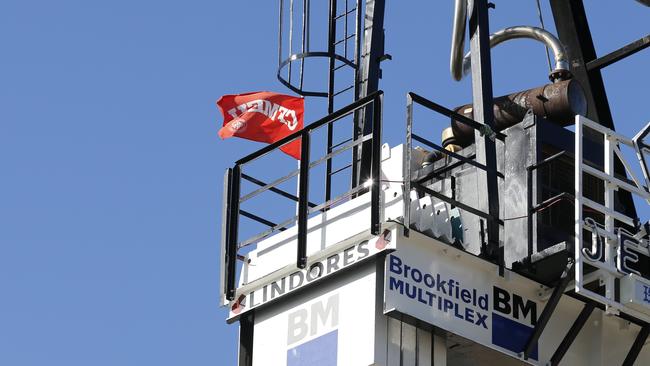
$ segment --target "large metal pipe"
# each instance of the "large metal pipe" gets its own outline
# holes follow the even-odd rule
[[[567,80],[495,98],[494,102],[495,130],[501,131],[522,121],[528,110],[532,110],[534,114],[565,126],[574,123],[575,115],[585,115],[587,111],[587,104],[584,91],[578,82],[574,80]],[[474,143],[474,129],[453,119],[450,125],[454,136],[443,137],[443,146],[452,144],[464,147]],[[473,118],[473,108],[471,103],[454,109],[457,113],[462,114],[469,118]]]
[[[542,42],[553,51],[553,56],[555,59],[555,67],[548,76],[551,81],[554,82],[571,78],[571,70],[567,53],[559,39],[549,32],[541,28],[525,26],[521,26],[509,27],[501,30],[491,35],[490,36],[490,46],[491,48],[506,41],[519,38],[530,38]],[[472,68],[472,60],[469,51],[463,59],[463,74],[468,75]]]
[[[463,60],[465,37],[467,18],[467,0],[455,0],[451,45],[450,66],[450,71],[453,77],[456,81],[460,81],[463,76]]]
[[[528,26],[515,26],[506,28],[495,33],[490,36],[490,46],[494,47],[499,44],[509,40],[520,38],[530,38],[541,42],[551,49],[554,55],[555,61],[555,67],[549,75],[549,79],[554,82],[571,78],[568,56],[562,43],[552,34],[544,29]],[[451,53],[450,68],[452,75],[455,80],[459,80],[470,72],[471,68],[471,54],[467,53],[461,61],[458,53],[463,51],[464,47],[464,36],[467,13],[467,4],[466,0],[456,0],[452,37],[452,48]]]

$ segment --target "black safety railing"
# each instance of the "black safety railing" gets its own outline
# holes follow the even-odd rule
[[[534,181],[533,176],[536,170],[543,168],[562,158],[572,156],[566,151],[562,151],[553,155],[527,167],[527,174],[526,178],[527,190],[527,205],[528,209],[527,216],[527,262],[532,264],[532,256],[534,252],[534,235],[535,231],[534,220],[539,212],[559,202],[565,202],[572,203],[574,198],[573,195],[567,192],[560,192],[538,204],[533,194],[538,190],[533,190],[533,185]]]
[[[504,141],[506,135],[489,130],[486,126],[442,106],[412,92],[407,94],[407,113],[406,142],[403,165],[404,171],[404,212],[405,232],[407,234],[411,223],[410,212],[410,193],[412,189],[422,192],[451,205],[487,220],[496,221],[499,225],[503,225],[503,221],[498,217],[494,217],[488,213],[447,196],[423,185],[427,181],[434,177],[439,177],[446,172],[465,164],[470,165],[487,172],[492,169],[496,170],[496,167],[489,167],[476,161],[475,154],[466,156],[447,150],[443,147],[413,132],[414,106],[416,104],[438,113],[468,126],[475,130],[488,134],[490,137]],[[442,154],[456,160],[456,161],[438,169],[423,177],[416,175],[411,171],[412,151],[412,143],[413,139]],[[497,171],[497,176],[503,179],[503,174]]]
[[[226,176],[227,184],[223,227],[225,232],[223,274],[225,281],[224,287],[225,297],[229,300],[233,300],[236,292],[236,261],[243,258],[239,253],[240,249],[263,239],[275,232],[284,230],[290,225],[297,223],[297,268],[305,268],[307,263],[307,226],[309,215],[318,211],[325,211],[345,199],[369,192],[371,196],[371,209],[370,226],[372,235],[378,235],[381,229],[380,214],[381,123],[383,92],[378,91],[347,106],[307,126],[302,129],[237,161],[233,167],[228,170]],[[350,149],[357,151],[362,144],[364,148],[369,145],[372,151],[370,181],[355,187],[335,198],[329,199],[319,205],[310,201],[309,182],[311,169]],[[372,108],[373,122],[371,134],[345,141],[329,151],[326,155],[313,161],[309,160],[312,132],[324,126],[330,125],[365,108]],[[242,172],[243,167],[257,159],[278,149],[282,146],[296,140],[301,140],[301,156],[299,169],[293,171],[287,175],[267,183]],[[282,222],[276,223],[240,208],[241,203],[266,191],[270,191],[298,203],[297,214]],[[270,227],[266,230],[242,241],[239,240],[239,219],[241,215]],[[298,194],[294,195],[279,188],[279,185],[298,175]],[[241,197],[241,187],[242,179],[260,187],[256,190]]]

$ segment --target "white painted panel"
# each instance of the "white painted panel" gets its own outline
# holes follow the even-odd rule
[[[376,289],[375,266],[368,265],[328,281],[301,294],[256,311],[253,345],[253,366],[280,366],[310,364],[309,361],[301,363],[306,355],[310,357],[334,357],[338,365],[371,365],[374,361],[374,351],[375,293]]]

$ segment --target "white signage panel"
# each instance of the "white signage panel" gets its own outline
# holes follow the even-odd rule
[[[307,366],[371,365],[374,361],[376,279],[375,266],[362,266],[360,270],[351,271],[337,279],[325,281],[320,285],[309,289],[306,294],[261,309],[256,312],[253,342],[253,366]]]
[[[274,273],[269,275],[267,280],[259,281],[259,285],[244,291],[238,289],[236,299],[230,303],[230,312],[227,321],[230,323],[236,320],[245,312],[276,300],[296,290],[313,284],[333,274],[351,266],[365,261],[381,252],[396,248],[393,239],[396,229],[386,229],[381,235],[367,239],[361,239],[342,245],[340,249],[331,254],[309,259],[307,267],[303,269],[292,269],[278,275]]]
[[[505,277],[500,277],[494,265],[412,231],[409,237],[398,236],[397,250],[387,255],[385,269],[385,313],[397,311],[515,357],[519,358],[544,306],[538,299],[540,285],[508,271]],[[534,363],[539,360],[537,344],[528,361]]]
[[[646,313],[650,313],[650,281],[635,274],[629,274],[629,275],[621,279],[621,294],[620,299],[623,304],[638,311]]]

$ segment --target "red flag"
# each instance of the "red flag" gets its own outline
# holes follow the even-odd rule
[[[304,102],[303,98],[269,92],[255,92],[246,94],[232,95],[224,95],[216,102],[223,115],[224,119],[223,126],[219,131],[219,136],[224,139],[234,136],[260,142],[273,143],[303,128]],[[300,151],[301,145],[300,140],[297,139],[279,148],[284,152],[296,159],[300,159]]]

